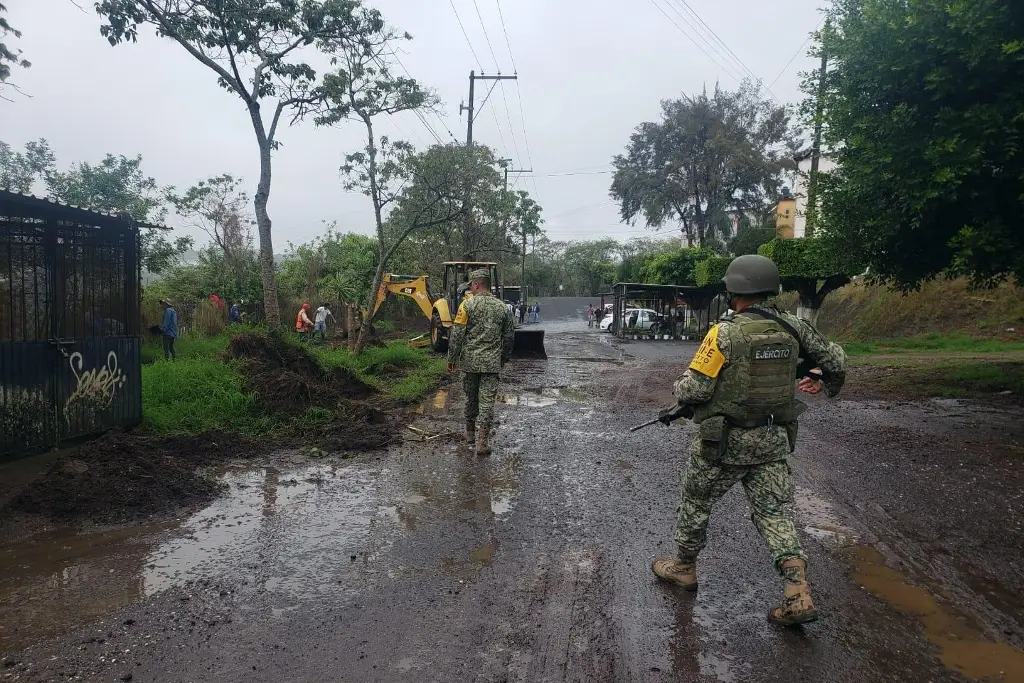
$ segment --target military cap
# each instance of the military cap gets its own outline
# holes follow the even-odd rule
[[[481,269],[483,268],[470,271],[469,276],[469,281],[473,282],[472,281],[480,279],[490,279],[491,275],[488,269]]]

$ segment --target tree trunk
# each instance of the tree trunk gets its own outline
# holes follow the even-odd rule
[[[264,300],[264,307],[267,326],[272,329],[280,326],[281,322],[275,275],[275,268],[271,229],[271,221],[267,209],[270,194],[271,180],[271,150],[272,142],[267,138],[258,103],[254,103],[249,109],[259,146],[261,173],[254,201],[254,206],[259,238],[259,257]]]
[[[382,253],[376,270],[369,296],[367,298],[366,314],[362,318],[357,339],[354,348],[352,349],[354,354],[358,355],[369,340],[370,331],[374,314],[373,307],[377,293],[381,285],[387,262],[386,256]]]
[[[379,255],[378,264],[372,285],[366,298],[366,315],[362,317],[357,340],[352,350],[357,356],[362,350],[368,341],[373,318],[375,313],[372,308],[378,291],[380,287],[390,253],[386,252],[384,247],[385,241],[383,226],[382,205],[378,180],[376,157],[377,151],[375,143],[373,126],[370,117],[363,115],[363,120],[367,131],[368,147],[368,170],[371,198],[374,209]]]

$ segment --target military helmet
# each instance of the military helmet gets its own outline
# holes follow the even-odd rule
[[[781,282],[778,268],[772,260],[764,256],[751,254],[737,257],[730,263],[722,280],[730,294],[747,295],[766,294],[775,295],[781,291]]]

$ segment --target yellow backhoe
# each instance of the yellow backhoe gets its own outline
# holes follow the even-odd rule
[[[409,297],[415,301],[424,315],[430,320],[429,344],[435,352],[442,353],[447,351],[450,328],[459,303],[468,289],[468,273],[474,270],[487,269],[491,274],[492,292],[503,300],[497,264],[492,262],[445,262],[441,292],[431,293],[428,276],[385,274],[375,300],[371,316],[375,315],[389,295],[397,295]],[[517,357],[546,357],[543,330],[527,330],[516,327],[513,354]]]

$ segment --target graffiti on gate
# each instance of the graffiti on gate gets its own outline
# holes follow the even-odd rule
[[[118,391],[124,384],[127,378],[119,366],[116,352],[110,351],[107,357],[106,365],[88,370],[84,370],[84,359],[82,353],[76,352],[69,356],[69,364],[77,382],[76,387],[65,403],[65,417],[70,421],[70,409],[79,404],[86,404],[97,410],[103,410],[109,407]]]

